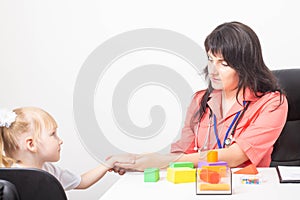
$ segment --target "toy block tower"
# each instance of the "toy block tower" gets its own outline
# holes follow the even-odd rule
[[[207,153],[207,157],[206,161],[202,161],[198,163],[197,173],[196,190],[196,194],[232,194],[231,181],[231,172],[226,162],[218,160],[218,152],[213,150],[208,152]]]

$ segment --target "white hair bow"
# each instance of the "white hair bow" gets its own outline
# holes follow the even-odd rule
[[[8,109],[0,109],[0,127],[5,127],[9,128],[11,124],[11,123],[15,122],[16,116],[17,116],[15,112],[7,110]]]

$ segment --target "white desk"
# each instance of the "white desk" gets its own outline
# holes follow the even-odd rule
[[[160,171],[160,180],[154,183],[144,182],[144,174],[141,172],[130,172],[123,175],[99,200],[115,200],[119,199],[142,200],[167,199],[178,200],[194,200],[198,199],[213,200],[217,199],[224,200],[256,200],[260,199],[267,200],[281,200],[300,199],[300,184],[280,184],[277,173],[275,168],[258,168],[259,173],[262,175],[263,182],[258,185],[248,185],[240,183],[240,176],[242,175],[233,174],[232,191],[232,195],[196,195],[195,183],[188,183],[174,184],[166,180],[166,171]]]

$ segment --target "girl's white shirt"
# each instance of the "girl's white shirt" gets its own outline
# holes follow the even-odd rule
[[[43,165],[42,169],[48,172],[58,179],[61,184],[66,191],[69,190],[74,189],[80,184],[81,180],[81,176],[79,175],[77,175],[65,169],[63,169],[53,164],[48,162]],[[15,164],[11,167],[22,168],[20,165],[16,164]]]

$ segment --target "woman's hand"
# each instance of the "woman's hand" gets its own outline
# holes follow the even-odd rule
[[[120,155],[115,155],[107,157],[105,162],[104,164],[108,169],[109,172],[114,171],[115,173],[119,173],[119,175],[122,175],[126,173],[126,170],[117,166],[114,165],[119,162],[124,163],[131,164],[135,162],[135,158],[134,154],[118,154]]]
[[[144,169],[149,168],[167,168],[170,162],[176,161],[178,157],[178,155],[167,154],[165,155],[157,153],[149,153],[145,154],[128,154],[112,156],[109,158],[116,160],[114,166],[120,170],[121,169],[138,171],[144,171]],[[121,162],[124,161],[128,161],[133,159],[134,157],[134,162]]]

